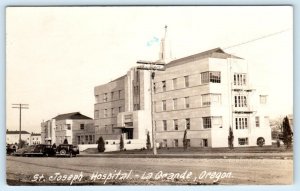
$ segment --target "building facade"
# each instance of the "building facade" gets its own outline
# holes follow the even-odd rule
[[[93,119],[86,116],[78,112],[63,114],[57,116],[52,119],[45,122],[42,122],[41,127],[41,135],[42,143],[50,144],[54,144],[58,145],[63,143],[66,138],[69,144],[75,144],[73,145],[84,144],[91,144],[95,143],[95,131],[93,121]]]
[[[152,119],[151,110],[150,72],[133,68],[124,76],[109,83],[95,87],[95,117],[96,137],[102,136],[106,139],[118,139],[122,133],[129,139],[145,139],[147,132],[152,132],[151,118],[156,132],[156,142],[163,147],[179,147],[183,146],[184,131],[187,130],[188,145],[192,147],[228,147],[229,127],[233,130],[235,147],[256,146],[259,138],[265,139],[265,145],[271,145],[271,132],[267,108],[267,94],[252,86],[248,71],[247,62],[243,59],[225,52],[219,48],[211,50],[172,61],[165,65],[165,71],[156,71],[153,83],[153,117]]]
[[[147,132],[152,133],[151,118],[149,118],[151,105],[150,82],[150,76],[148,71],[142,71],[132,68],[127,73],[127,74],[115,80],[103,85],[95,87],[95,101],[94,110],[95,114],[94,119],[97,140],[101,136],[106,140],[119,140],[121,135],[126,139],[137,140],[141,140],[138,142],[146,142]]]
[[[30,145],[34,145],[41,144],[41,134],[37,133],[31,133],[30,138]]]
[[[6,144],[18,144],[19,142],[19,131],[11,131],[7,130],[6,133]],[[25,131],[21,131],[21,140],[25,141],[25,144],[30,144],[30,136],[31,134],[29,132]]]

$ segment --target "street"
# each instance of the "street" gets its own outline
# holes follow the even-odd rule
[[[71,185],[80,184],[98,185],[109,184],[137,184],[141,185],[152,184],[158,185],[179,184],[275,184],[291,184],[293,179],[293,160],[269,159],[200,159],[178,158],[174,159],[158,158],[108,158],[88,157],[66,158],[60,158],[50,157],[46,158],[34,157],[21,157],[7,156],[7,176],[8,184],[15,185],[32,185],[36,184],[43,185]],[[76,176],[82,179],[73,180]],[[77,176],[82,173],[83,177]]]

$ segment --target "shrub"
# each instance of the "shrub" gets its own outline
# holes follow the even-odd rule
[[[99,137],[98,142],[98,146],[97,149],[98,147],[98,152],[104,152],[105,150],[105,143],[102,137],[103,136]]]
[[[124,145],[123,136],[121,134],[120,139],[120,150],[123,150],[124,149]]]
[[[257,145],[261,147],[265,144],[265,139],[263,137],[259,137],[257,140]]]
[[[68,144],[68,140],[66,138],[63,143],[64,144]]]
[[[231,149],[233,149],[234,146],[233,145],[234,137],[233,132],[231,126],[229,129],[228,143],[228,147]]]
[[[283,121],[282,125],[283,131],[283,141],[286,146],[287,149],[291,147],[293,140],[293,133],[291,127],[289,123],[289,120],[287,116],[286,116]]]
[[[148,130],[147,135],[146,146],[148,150],[151,148],[151,144],[149,131]]]

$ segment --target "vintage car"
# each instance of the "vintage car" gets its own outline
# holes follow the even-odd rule
[[[37,144],[39,145],[35,145],[33,149],[29,150],[23,154],[25,155],[23,156],[47,156],[45,157],[51,156],[55,156],[55,150],[51,145],[43,144]]]
[[[35,146],[36,145],[29,145],[31,146],[26,146],[22,148],[17,149],[15,153],[13,154],[16,156],[25,156],[25,153],[29,153],[33,151]]]
[[[56,156],[66,156],[71,157],[75,156],[75,158],[78,153],[79,155],[79,150],[78,146],[75,146],[71,144],[60,144],[56,149]]]

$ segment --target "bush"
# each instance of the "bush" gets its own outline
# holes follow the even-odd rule
[[[291,127],[289,123],[289,120],[287,116],[286,116],[283,121],[282,127],[283,129],[283,141],[286,146],[287,149],[291,147],[292,146],[293,138],[293,133]]]
[[[121,134],[120,139],[120,150],[122,151],[124,149],[124,145],[123,136]]]
[[[148,130],[147,135],[146,146],[148,150],[151,148],[151,144],[149,132]]]
[[[277,147],[280,147],[280,140],[277,140],[276,145],[277,143]]]
[[[98,152],[104,152],[105,150],[105,143],[102,137],[103,136],[99,137],[98,142],[98,146],[97,149],[98,147]]]
[[[66,138],[63,143],[64,144],[68,144],[68,140]]]
[[[259,137],[257,140],[257,145],[261,147],[265,144],[265,139],[263,137]]]

